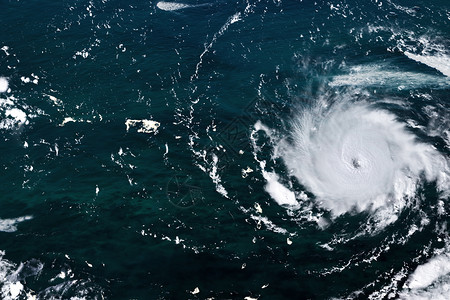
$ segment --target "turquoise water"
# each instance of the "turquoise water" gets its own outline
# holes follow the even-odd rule
[[[236,1],[232,3],[221,1],[9,1],[0,1],[0,132],[1,136],[0,233],[0,294],[2,299],[216,299],[385,299],[396,298],[447,299],[450,274],[450,240],[448,236],[450,177],[449,157],[450,11],[449,1]]]

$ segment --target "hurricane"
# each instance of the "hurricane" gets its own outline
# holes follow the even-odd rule
[[[128,0],[0,1],[0,236],[0,299],[144,300],[151,299],[314,299],[321,300],[450,299],[450,1],[366,0],[307,1],[273,0]]]
[[[365,210],[374,211],[383,207],[390,207],[397,210],[405,206],[415,195],[422,181],[435,182],[438,189],[445,193],[448,189],[449,170],[447,160],[432,145],[422,142],[393,114],[366,101],[358,102],[341,101],[333,104],[323,103],[302,111],[292,122],[292,142],[283,144],[283,158],[292,175],[314,195],[322,206],[337,216],[353,210],[357,212]]]

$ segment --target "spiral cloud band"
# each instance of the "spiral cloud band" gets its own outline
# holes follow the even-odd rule
[[[418,187],[423,180],[436,181],[438,189],[447,190],[449,173],[447,160],[430,145],[419,142],[394,115],[384,110],[376,108],[367,103],[346,103],[335,104],[331,107],[325,105],[304,111],[294,123],[291,143],[284,142],[282,154],[285,164],[302,185],[315,195],[321,205],[335,216],[352,211],[373,210],[391,205],[399,210],[404,206],[407,199],[415,195]]]

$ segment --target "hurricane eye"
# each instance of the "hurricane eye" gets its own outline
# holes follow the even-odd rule
[[[361,167],[361,165],[358,159],[354,158],[352,160],[352,164],[355,169],[357,169]]]

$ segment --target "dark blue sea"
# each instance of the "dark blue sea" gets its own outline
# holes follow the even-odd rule
[[[120,0],[0,0],[0,299],[248,299],[450,299],[450,2],[446,0],[336,0],[235,0],[124,1]]]

